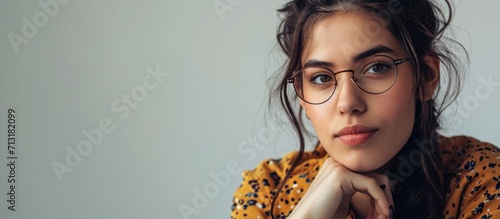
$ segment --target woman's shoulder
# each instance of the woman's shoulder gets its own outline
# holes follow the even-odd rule
[[[441,151],[443,163],[446,172],[455,172],[463,170],[463,169],[468,170],[475,167],[479,163],[497,163],[500,158],[500,149],[496,146],[490,143],[478,140],[478,139],[468,136],[461,135],[459,136],[455,136],[447,137],[441,136],[438,140],[441,146]],[[496,167],[491,165],[490,169]],[[487,167],[482,166],[481,168],[486,169]]]
[[[272,183],[277,186],[282,177],[285,176],[299,155],[299,151],[294,151],[287,154],[280,158],[276,159],[268,159],[261,162],[257,165],[255,169],[243,172],[243,175],[252,175],[259,178],[266,178],[272,180]],[[319,168],[328,155],[324,149],[324,148],[319,145],[310,151],[305,151],[302,155],[299,163],[294,170],[292,174],[293,175],[314,171],[314,169],[319,169]]]
[[[243,182],[235,192],[233,197],[232,214],[232,218],[238,218],[242,215],[258,218],[266,218],[270,217],[271,200],[276,193],[276,189],[300,153],[296,151],[289,153],[278,159],[271,159],[265,160],[258,164],[256,168],[242,172]],[[292,173],[286,184],[281,191],[281,193],[286,193],[277,203],[278,212],[274,215],[287,215],[298,202],[313,180],[327,156],[326,151],[321,146],[317,146],[314,150],[304,152],[301,157],[300,161]]]
[[[500,216],[500,152],[499,148],[490,143],[481,141],[475,138],[467,136],[454,136],[452,137],[443,137],[440,139],[443,162],[445,169],[444,174],[448,185],[446,197],[445,209],[444,213],[446,218],[495,218]]]

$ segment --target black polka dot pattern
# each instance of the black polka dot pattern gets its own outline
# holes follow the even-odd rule
[[[473,138],[464,136],[456,136],[451,138],[439,137],[443,163],[445,167],[445,176],[450,176],[447,180],[449,185],[443,211],[443,218],[447,219],[470,218],[484,219],[493,218],[500,218],[500,150],[495,146],[485,142],[481,142]],[[234,194],[231,215],[231,219],[252,218],[270,218],[270,213],[272,198],[276,195],[277,187],[291,165],[291,161],[295,160],[299,152],[292,152],[277,160],[267,160],[260,163],[255,170],[243,172],[243,182]],[[302,163],[298,165],[280,193],[275,206],[274,212],[275,218],[286,218],[293,210],[309,187],[328,155],[320,145],[315,150],[303,153]],[[351,211],[347,218],[354,219],[356,215]]]

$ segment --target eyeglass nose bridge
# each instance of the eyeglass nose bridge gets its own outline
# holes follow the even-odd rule
[[[360,88],[356,81],[358,80],[354,77],[354,72],[356,72],[352,69],[353,70],[344,70],[336,72],[332,72],[334,77],[335,83],[335,87],[337,87],[339,83],[338,78],[337,80],[337,75],[341,73],[350,72],[351,74],[350,80],[359,88]],[[335,89],[336,91],[336,88]]]

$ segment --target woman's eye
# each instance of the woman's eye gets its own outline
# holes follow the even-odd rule
[[[364,71],[364,74],[377,74],[384,73],[391,68],[393,66],[387,63],[375,63],[366,68],[366,71]]]
[[[333,80],[332,76],[331,76],[328,74],[318,73],[320,74],[316,74],[310,78],[310,81],[314,84],[320,85],[324,85],[324,84],[332,81]]]

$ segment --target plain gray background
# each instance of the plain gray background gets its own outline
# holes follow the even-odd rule
[[[275,10],[286,1],[266,1],[262,0],[178,1],[147,0],[143,1],[61,1],[48,12],[39,4],[56,0],[24,1],[1,0],[0,12],[0,165],[0,218],[229,218],[232,192],[241,182],[240,171],[254,167],[263,159],[282,155],[297,148],[297,143],[288,128],[276,129],[265,118],[266,81],[283,62],[275,41],[275,32],[278,22]],[[481,1],[455,1],[454,37],[463,43],[471,55],[470,71],[461,97],[448,113],[447,134],[465,134],[500,145],[498,132],[500,91],[497,53],[500,49],[500,18],[496,10],[500,5],[496,0]],[[17,139],[16,144],[16,212],[8,211],[9,173],[7,155],[7,111],[10,107],[16,110]],[[54,163],[69,165],[64,159],[79,147],[86,155],[72,161],[71,172],[65,172],[59,180],[53,168]],[[102,138],[95,134],[96,143],[85,149],[85,142],[91,142],[83,133],[94,133],[102,125]],[[9,38],[14,34],[26,39],[17,46],[13,46]],[[228,11],[219,16],[213,2],[227,6]],[[485,81],[493,81],[496,85],[477,93]],[[183,217],[179,208],[191,209],[192,215]],[[34,25],[36,31],[24,28],[26,20]]]

